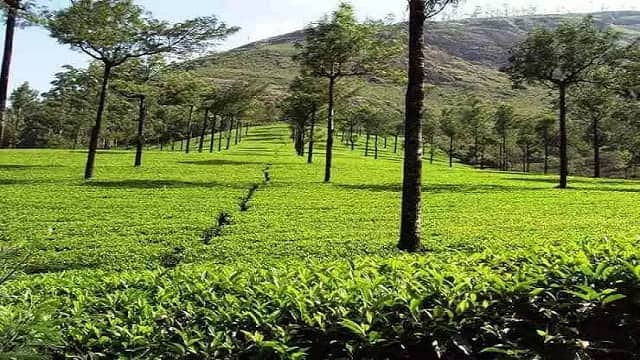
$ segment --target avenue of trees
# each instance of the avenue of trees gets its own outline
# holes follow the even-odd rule
[[[80,0],[57,12],[48,12],[37,6],[36,2],[6,1],[2,4],[10,29],[12,16],[25,25],[41,25],[48,29],[53,37],[90,57],[93,61],[86,69],[65,66],[55,76],[50,91],[40,94],[25,83],[20,85],[8,96],[11,106],[2,118],[0,147],[88,147],[89,151],[85,171],[85,179],[92,178],[97,148],[136,148],[134,166],[142,166],[142,151],[146,145],[191,151],[192,137],[203,134],[197,149],[203,151],[204,133],[210,132],[210,152],[215,151],[213,134],[224,135],[227,149],[242,138],[241,126],[250,124],[241,120],[259,106],[264,87],[239,81],[217,83],[184,70],[179,62],[170,63],[167,59],[185,59],[210,49],[238,29],[221,22],[214,16],[206,16],[171,24],[152,18],[150,14],[130,0]],[[9,65],[11,57],[10,41],[5,43],[4,62]],[[6,91],[8,78],[3,71],[2,82]],[[231,135],[234,128],[237,133],[235,138]]]

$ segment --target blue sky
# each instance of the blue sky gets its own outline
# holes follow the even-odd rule
[[[220,47],[221,50],[231,48],[250,42],[299,29],[335,8],[340,0],[182,0],[178,2],[166,0],[136,0],[157,17],[168,20],[177,21],[200,15],[214,14],[229,24],[241,26],[242,31],[230,39]],[[44,30],[36,28],[26,28],[17,30],[10,86],[13,88],[26,81],[41,92],[47,90],[52,77],[65,64],[81,66],[87,63],[87,57],[55,42]],[[453,15],[461,18],[479,6],[486,9],[504,8],[505,4],[512,9],[534,8],[539,13],[566,12],[570,11],[579,12],[627,9],[640,9],[640,2],[636,0],[565,0],[561,2],[554,0],[505,0],[501,1],[481,0],[468,0]],[[361,18],[369,17],[380,18],[391,13],[399,19],[406,17],[406,0],[351,0]],[[39,0],[55,7],[67,6],[69,0]],[[0,34],[4,40],[4,28]]]

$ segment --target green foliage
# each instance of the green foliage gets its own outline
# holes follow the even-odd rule
[[[614,60],[618,47],[619,35],[608,29],[602,30],[592,17],[586,17],[579,23],[564,23],[553,30],[540,28],[529,34],[527,38],[512,50],[510,64],[506,69],[510,74],[514,84],[519,85],[525,82],[541,83],[554,88],[571,85],[583,81],[588,74],[599,66],[610,64]]]
[[[354,10],[351,5],[342,2],[330,18],[326,18],[308,27],[305,31],[305,39],[304,44],[300,46],[301,52],[294,58],[300,62],[305,70],[318,77],[335,78],[347,76],[360,76],[375,73],[389,67],[391,59],[400,54],[401,50],[399,39],[390,32],[390,28],[385,28],[383,23],[378,21],[369,21],[365,23],[359,23],[356,18]]]
[[[117,66],[132,58],[171,52],[177,55],[186,55],[203,49],[237,31],[239,29],[219,22],[215,16],[197,18],[173,25],[154,19],[141,7],[128,0],[78,0],[69,7],[55,12],[48,23],[51,35],[63,44],[67,44],[110,66]]]
[[[374,164],[349,148],[336,147],[336,166],[342,170],[332,186],[316,181],[323,164],[307,164],[290,152],[286,126],[252,128],[244,141],[231,151],[217,155],[148,151],[145,169],[130,169],[130,152],[100,151],[99,179],[85,184],[73,179],[83,160],[83,152],[17,150],[0,153],[0,219],[3,242],[20,250],[15,259],[32,253],[22,273],[0,287],[0,351],[74,356],[163,358],[217,358],[250,356],[265,358],[389,357],[439,352],[444,356],[462,356],[466,352],[480,359],[539,356],[552,359],[588,355],[596,358],[608,348],[638,354],[630,338],[637,336],[635,295],[640,274],[637,250],[640,212],[634,195],[640,188],[636,182],[574,178],[576,189],[561,193],[552,190],[552,177],[483,172],[464,166],[451,171],[439,156],[433,165],[425,164],[423,213],[430,215],[421,228],[429,254],[404,255],[394,249],[399,213],[399,176],[402,164],[390,149],[380,149],[381,159]],[[238,212],[238,201],[254,184],[260,183],[267,163],[274,179],[254,194],[247,212]],[[225,227],[207,246],[202,241],[203,230],[220,225]],[[593,336],[594,325],[599,330],[602,337]]]

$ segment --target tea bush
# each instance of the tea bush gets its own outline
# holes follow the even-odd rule
[[[389,149],[381,149],[381,160],[364,159],[359,150],[338,149],[334,184],[322,184],[322,149],[318,149],[316,163],[308,165],[293,153],[284,126],[254,128],[240,146],[219,155],[149,151],[142,169],[130,169],[131,152],[100,152],[96,181],[81,182],[83,152],[41,150],[0,152],[0,240],[15,250],[17,260],[30,253],[19,275],[0,287],[0,353],[10,357],[40,355],[56,358],[306,358],[543,359],[639,359],[640,317],[639,182],[574,178],[568,191],[554,190],[554,177],[481,171],[461,166],[449,170],[443,161],[425,167],[423,236],[427,252],[409,256],[395,250],[399,220],[401,160]],[[252,195],[247,211],[240,211],[238,202],[254,184],[261,183],[268,166],[270,182]]]

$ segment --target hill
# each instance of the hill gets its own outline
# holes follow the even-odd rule
[[[510,90],[510,83],[507,77],[498,70],[507,62],[509,49],[535,27],[552,27],[563,21],[579,20],[583,14],[567,14],[514,17],[471,19],[429,23],[426,35],[427,75],[430,83],[436,86],[436,91],[446,102],[468,91],[477,92],[487,97],[502,101],[516,101],[520,107],[538,106],[545,93],[533,91],[528,93],[522,98],[513,100],[515,93]],[[228,80],[233,79],[253,80],[270,85],[271,92],[277,96],[285,93],[289,83],[297,73],[297,64],[290,59],[295,52],[294,44],[302,41],[304,37],[303,31],[297,31],[248,44],[230,51],[199,59],[191,63],[192,67],[204,75],[212,78]],[[593,14],[594,18],[604,26],[609,26],[623,33],[628,38],[640,37],[640,12],[623,11],[619,12],[605,12]],[[394,84],[380,83],[379,79],[371,78],[365,85],[363,93],[400,102],[404,89]]]

